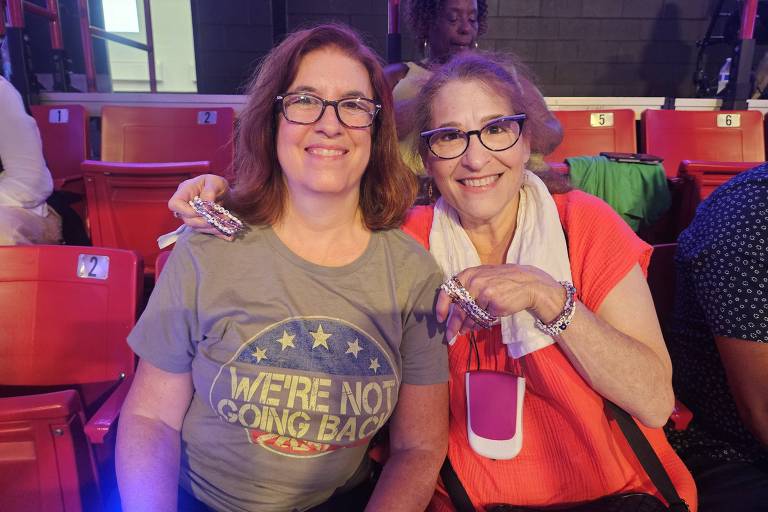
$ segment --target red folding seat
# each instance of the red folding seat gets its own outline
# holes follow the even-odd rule
[[[96,246],[136,250],[144,258],[146,276],[152,276],[154,272],[154,263],[160,251],[157,244],[158,237],[179,227],[180,221],[173,217],[167,206],[167,202],[181,181],[209,172],[208,162],[167,163],[163,164],[130,164],[87,160],[81,165],[84,172],[92,242]]]
[[[231,107],[204,108],[103,106],[101,113],[101,157],[102,161],[145,163],[209,161],[211,173],[226,175],[233,158],[234,111]]]
[[[134,325],[142,284],[142,263],[139,255],[130,251],[78,246],[0,246],[0,354],[0,473],[0,509],[4,512],[37,512],[95,510],[104,510],[99,486],[113,471],[98,472],[96,468],[107,468],[114,452],[115,421],[134,373],[135,357],[126,342],[126,336]]]
[[[592,155],[597,155],[602,152],[618,152],[633,153],[637,151],[636,140],[635,115],[633,110],[627,109],[618,109],[614,110],[558,110],[553,112],[562,125],[564,137],[560,145],[551,153],[545,157],[546,162],[557,163],[562,162],[569,157]]]
[[[155,283],[159,278],[160,274],[170,254],[170,251],[163,251],[158,254],[155,262],[155,266],[154,270],[155,274]]]
[[[88,132],[88,114],[82,105],[36,105],[31,107],[32,114],[38,126],[41,135],[44,158],[53,178],[55,190],[59,192],[56,205],[61,206],[61,202],[71,208],[79,217],[77,221],[63,214],[65,238],[69,226],[74,226],[73,222],[80,224],[87,230],[87,217],[84,185],[80,165],[88,156],[89,149]],[[85,243],[80,237],[77,243]]]
[[[43,144],[43,153],[48,167],[51,172],[56,189],[62,189],[70,182],[82,179],[80,163],[88,157],[88,115],[84,107],[80,105],[36,105],[31,107],[32,114],[38,126]],[[82,193],[82,181],[79,189]]]
[[[733,170],[737,168],[748,169],[763,161],[765,155],[764,136],[761,112],[755,111],[695,111],[645,110],[642,115],[642,127],[645,151],[664,158],[663,166],[668,177],[676,177],[680,174],[685,174],[695,177],[699,174],[700,165],[709,164],[712,173],[711,164],[722,162],[728,164],[724,167]]]

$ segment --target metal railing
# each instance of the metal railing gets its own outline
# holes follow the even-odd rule
[[[45,18],[49,23],[49,27],[54,66],[54,90],[69,90],[70,88],[60,20],[58,0],[45,0],[45,8],[26,0],[0,0],[0,37],[6,37],[10,33],[18,39],[25,26],[24,12]],[[92,93],[97,91],[95,62],[92,38],[96,37],[132,47],[147,52],[150,92],[157,92],[156,68],[150,5],[150,0],[143,0],[146,43],[141,43],[107,31],[102,28],[91,25],[88,7],[88,0],[78,0],[78,13],[80,24],[80,34],[83,51],[87,90]],[[27,91],[28,77],[24,76],[14,84],[21,91]],[[24,58],[16,58],[17,65],[23,66]],[[22,69],[19,75],[27,75]],[[16,52],[21,52],[20,45]]]
[[[147,52],[150,92],[157,92],[156,68],[150,5],[150,0],[143,0],[146,43],[141,43],[125,37],[108,32],[102,28],[91,25],[88,10],[88,0],[78,0],[78,6],[85,65],[87,87],[89,92],[96,92],[96,77],[93,47],[91,38],[95,37],[131,47]]]

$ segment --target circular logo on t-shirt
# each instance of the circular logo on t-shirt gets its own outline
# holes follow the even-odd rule
[[[397,399],[399,382],[390,349],[359,328],[343,320],[326,317],[294,317],[269,326],[241,345],[230,361],[222,366],[212,384],[209,397],[211,406],[224,421],[244,427],[252,443],[279,454],[296,457],[316,457],[341,448],[368,443],[373,434],[384,424],[391,414]]]

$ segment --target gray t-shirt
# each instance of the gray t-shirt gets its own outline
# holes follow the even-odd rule
[[[231,243],[201,234],[183,235],[176,244],[144,312],[128,340],[138,356],[169,372],[192,372],[194,395],[183,424],[181,483],[211,508],[229,511],[282,511],[308,508],[322,502],[351,478],[363,460],[371,437],[393,413],[401,383],[420,385],[447,382],[447,350],[442,342],[443,330],[436,322],[432,307],[443,275],[431,256],[416,242],[398,230],[374,232],[367,249],[356,261],[342,267],[325,267],[309,263],[291,252],[269,228],[254,228],[241,239]]]

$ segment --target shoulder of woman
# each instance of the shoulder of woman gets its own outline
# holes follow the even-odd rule
[[[402,231],[421,244],[424,248],[428,249],[429,235],[431,228],[434,212],[433,206],[429,205],[415,206],[408,210],[405,221],[401,227]]]
[[[573,223],[586,223],[590,224],[598,220],[611,224],[618,223],[626,225],[613,208],[600,198],[580,190],[575,189],[565,193],[557,194],[553,194],[561,220],[566,227]],[[630,226],[626,226],[628,230]]]
[[[403,62],[389,64],[384,67],[384,73],[389,83],[391,88],[394,88],[397,83],[405,77],[408,73],[409,69],[407,65]]]

